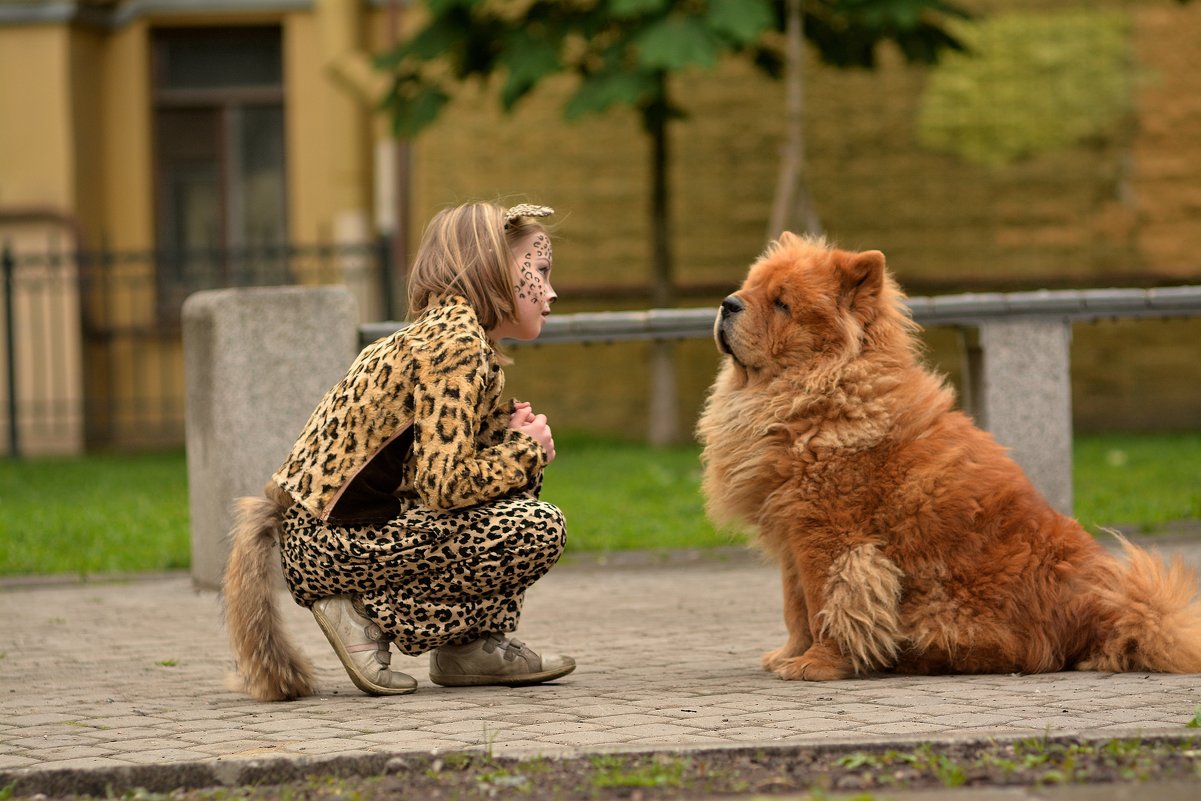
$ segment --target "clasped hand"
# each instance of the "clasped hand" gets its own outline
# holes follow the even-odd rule
[[[545,450],[548,464],[554,460],[556,453],[551,429],[548,424],[546,416],[542,414],[535,414],[532,409],[531,404],[527,402],[516,402],[509,423],[509,428],[517,430],[534,438]]]

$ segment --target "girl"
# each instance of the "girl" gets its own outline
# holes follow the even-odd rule
[[[405,694],[417,688],[413,677],[389,669],[392,643],[407,656],[430,652],[430,679],[443,686],[536,684],[566,675],[576,667],[572,658],[538,653],[506,634],[516,630],[524,592],[559,559],[565,540],[564,520],[558,508],[538,500],[543,468],[556,457],[551,428],[527,403],[503,402],[504,377],[496,344],[504,337],[528,341],[537,337],[556,297],[550,282],[553,249],[540,219],[554,213],[550,208],[523,204],[507,210],[491,203],[472,203],[442,211],[428,225],[407,282],[412,325],[363,349],[344,378],[322,399],[262,498],[242,498],[237,503],[224,584],[225,616],[246,692],[262,701],[290,699],[314,693],[313,668],[286,638],[274,606],[270,577],[274,544],[278,541],[287,584],[296,603],[309,608],[356,686],[370,695]]]

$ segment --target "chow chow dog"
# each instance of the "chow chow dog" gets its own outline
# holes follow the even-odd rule
[[[1196,575],[1177,559],[1169,564],[1123,540],[1124,560],[1109,553],[1075,521],[1054,511],[992,436],[955,408],[952,390],[921,363],[916,331],[882,253],[838,250],[822,239],[783,234],[751,267],[741,288],[722,302],[714,328],[717,347],[726,355],[699,421],[707,512],[716,523],[748,527],[781,567],[788,642],[763,656],[763,666],[783,679],[834,680],[880,673],[1037,673],[1064,670],[1201,672],[1201,604],[1196,599]]]

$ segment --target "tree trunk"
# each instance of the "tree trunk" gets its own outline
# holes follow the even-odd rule
[[[644,124],[651,140],[651,248],[653,277],[652,304],[654,308],[669,308],[675,304],[669,209],[668,175],[670,159],[667,129],[670,107],[668,99],[666,73],[660,72],[658,76],[658,90],[656,98],[643,112]],[[660,446],[675,442],[679,437],[674,351],[671,341],[651,342],[649,358],[649,400],[647,437],[650,444]]]
[[[805,171],[803,68],[804,48],[803,0],[788,0],[786,27],[786,140],[781,153],[781,165],[767,235],[768,240],[776,239],[783,231],[798,227],[806,233],[821,234],[823,230],[808,188]]]

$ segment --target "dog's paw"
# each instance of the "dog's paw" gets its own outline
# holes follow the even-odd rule
[[[795,658],[795,654],[791,653],[788,646],[785,645],[762,654],[761,661],[764,670],[770,672],[775,672],[780,666],[791,658]]]
[[[849,662],[839,655],[819,646],[814,646],[800,656],[778,660],[770,670],[780,678],[786,680],[826,681],[848,679],[854,674]]]

